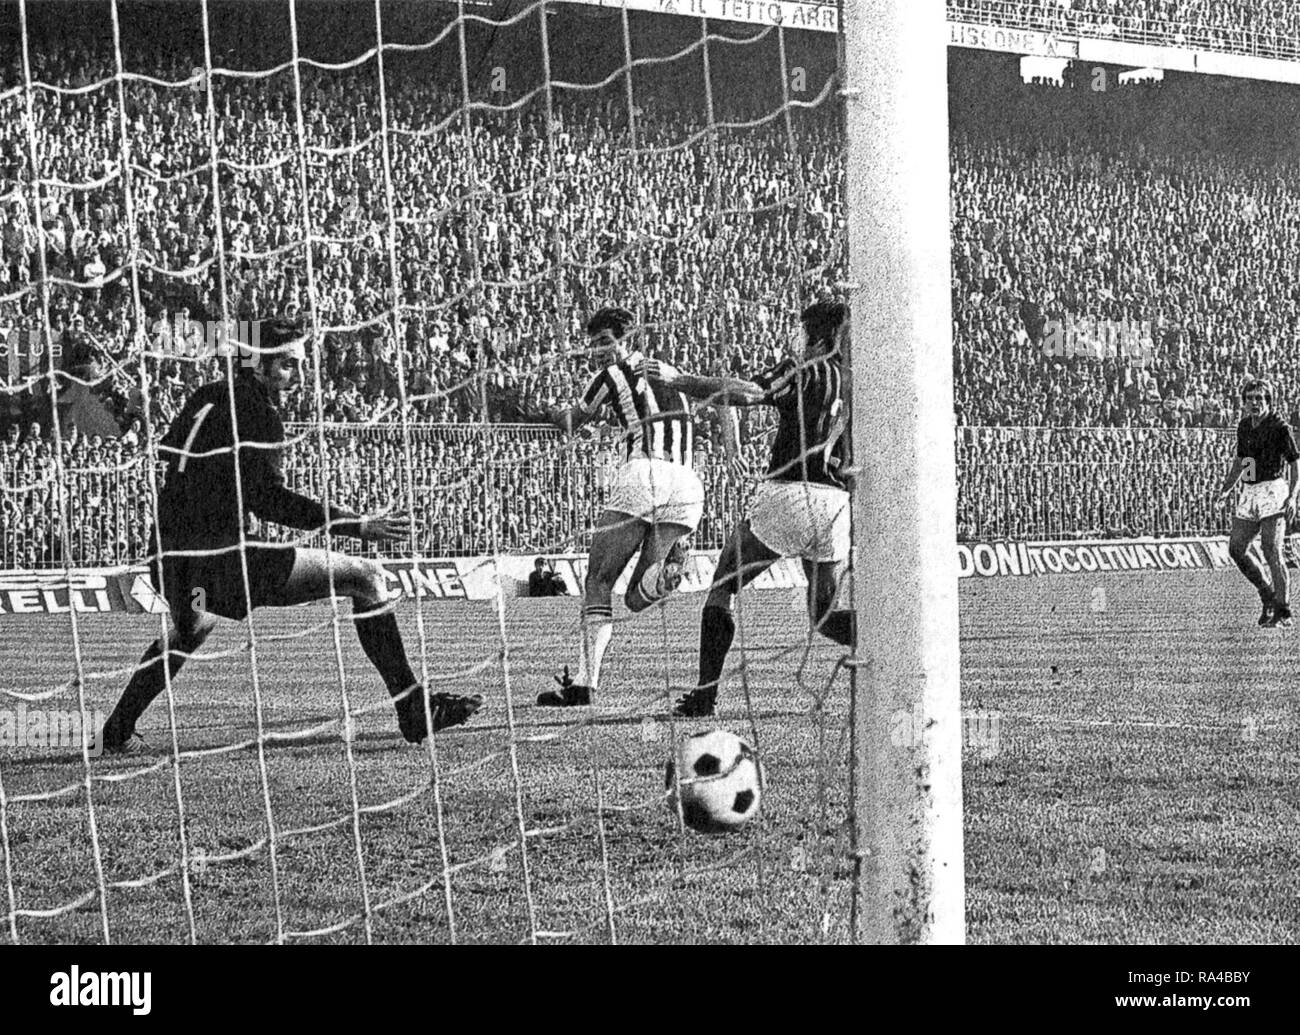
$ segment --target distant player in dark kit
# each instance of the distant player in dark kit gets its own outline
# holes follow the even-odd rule
[[[698,687],[679,698],[674,713],[684,717],[702,717],[714,714],[720,676],[736,630],[732,610],[735,593],[782,556],[800,556],[808,583],[807,609],[817,631],[840,645],[851,645],[857,632],[853,611],[834,609],[842,568],[850,547],[850,502],[845,473],[850,418],[842,384],[841,349],[850,323],[846,304],[819,301],[800,314],[806,338],[804,355],[799,362],[788,358],[753,380],[670,374],[650,361],[643,367],[647,376],[691,397],[732,406],[770,405],[778,410],[779,422],[766,477],[755,493],[748,516],[734,528],[723,547],[701,619]]]
[[[1288,575],[1282,551],[1286,525],[1294,520],[1296,514],[1300,455],[1291,428],[1272,408],[1273,396],[1268,382],[1252,378],[1243,385],[1241,395],[1247,414],[1238,425],[1236,454],[1220,492],[1220,499],[1229,496],[1240,477],[1244,484],[1233,520],[1229,546],[1230,556],[1258,592],[1263,606],[1258,625],[1265,627],[1292,625],[1288,594]],[[1272,582],[1248,550],[1258,534]]]
[[[103,749],[119,753],[136,749],[136,721],[166,686],[161,661],[165,654],[172,679],[213,630],[218,617],[241,621],[252,607],[293,605],[338,596],[351,597],[355,626],[363,649],[395,700],[399,730],[408,742],[423,742],[428,732],[463,723],[482,705],[482,697],[423,693],[409,665],[395,615],[384,607],[387,595],[382,568],[376,562],[335,552],[259,542],[245,535],[246,553],[240,550],[241,529],[249,515],[305,531],[328,527],[333,535],[397,541],[410,535],[408,517],[362,517],[334,506],[330,509],[287,488],[280,467],[285,432],[275,406],[300,378],[303,330],[296,324],[278,320],[260,322],[255,364],[241,367],[235,379],[206,384],[193,394],[160,443],[159,451],[168,466],[158,501],[158,525],[150,565],[153,582],[171,609],[167,634],[148,648],[102,732]]]

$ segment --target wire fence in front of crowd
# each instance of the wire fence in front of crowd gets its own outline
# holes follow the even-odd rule
[[[1225,534],[1230,522],[1230,505],[1216,496],[1232,453],[1232,433],[1221,429],[962,428],[957,431],[959,538],[966,540],[1017,540]],[[552,429],[538,426],[414,424],[410,425],[418,546],[423,556],[467,556],[493,552],[492,544],[509,553],[584,552],[602,508],[608,480],[620,457],[613,437],[564,438]],[[149,555],[151,492],[145,456],[128,452],[120,463],[109,445],[85,447],[74,443],[64,469],[69,507],[67,564],[78,568],[137,564]],[[399,501],[402,441],[393,426],[332,424],[323,428],[328,464],[316,449],[288,449],[282,459],[287,486],[314,498],[327,494],[366,514],[393,509]],[[0,569],[35,569],[65,566],[53,461],[46,447],[0,445]],[[717,550],[761,472],[752,467],[748,482],[733,478],[722,455],[704,450],[694,458],[707,493],[705,514],[692,546]],[[290,424],[286,430],[290,442],[316,433],[310,425]],[[335,539],[333,547],[377,553],[379,546]],[[765,442],[755,440],[745,451],[761,455]],[[283,540],[301,534],[284,529]],[[260,530],[274,539],[276,528]]]
[[[1128,461],[1095,463],[1026,461],[1005,464],[969,463],[959,473],[959,538],[974,540],[1042,540],[1084,538],[1128,538],[1148,536],[1193,536],[1226,534],[1230,519],[1230,507],[1216,496],[1224,471],[1189,462],[1154,462]]]

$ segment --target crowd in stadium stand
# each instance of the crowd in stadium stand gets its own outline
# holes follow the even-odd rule
[[[207,135],[206,90],[127,81],[124,115],[110,86],[70,95],[37,91],[31,135],[12,54],[0,90],[0,327],[43,343],[41,267],[47,276],[49,330],[67,374],[56,412],[35,381],[27,391],[0,391],[5,557],[61,564],[63,545],[53,525],[52,424],[83,429],[98,400],[103,434],[64,435],[63,466],[86,486],[69,495],[78,536],[99,536],[100,546],[72,543],[76,563],[143,555],[149,493],[145,449],[195,385],[220,374],[201,321],[279,313],[311,317],[324,378],[307,383],[286,418],[367,425],[367,434],[329,438],[330,492],[357,509],[393,502],[406,461],[399,424],[513,422],[538,407],[571,401],[589,375],[580,354],[581,316],[608,298],[640,305],[643,347],[687,369],[713,373],[766,368],[788,350],[798,303],[833,292],[844,278],[842,180],[836,123],[830,111],[798,112],[796,157],[781,118],[752,130],[701,135],[699,118],[648,100],[636,119],[641,151],[629,157],[621,98],[557,96],[549,127],[531,106],[504,115],[477,113],[466,137],[456,91],[423,77],[395,77],[389,88],[390,147],[384,151],[374,86],[359,73],[304,69],[301,132],[291,76],[214,80],[216,138]],[[952,105],[953,356],[958,424],[965,428],[1217,429],[1235,424],[1240,377],[1264,369],[1285,386],[1299,378],[1300,155],[1278,130],[1300,116],[1294,90],[1255,84],[1250,91],[1193,83],[1087,90],[1010,84],[961,89],[959,76]],[[1224,516],[1207,498],[1227,450],[1221,437],[1097,437],[958,441],[963,536],[1219,529]],[[411,462],[416,498],[429,497],[421,549],[437,553],[540,548],[579,542],[600,498],[590,439],[566,448],[567,474],[541,475],[532,438],[503,438],[489,474],[474,459],[483,444],[449,431],[418,435]],[[82,45],[33,55],[37,78],[79,87],[113,73],[109,55]],[[716,546],[742,492],[726,478],[713,435],[698,435],[711,504],[699,541]],[[1036,513],[1027,469],[1094,462],[1125,466],[1098,482],[1064,478],[1051,515]],[[285,462],[291,482],[319,489],[321,458],[308,435]],[[1135,442],[1199,442],[1166,450],[1159,460],[1192,469],[1174,492]],[[32,223],[31,147],[41,158],[41,231]],[[218,149],[221,234],[215,233],[210,157]],[[757,467],[766,426],[747,417],[746,438]],[[482,478],[494,477],[507,502],[493,518]],[[154,72],[183,80],[194,64],[178,56]],[[123,156],[132,164],[130,193],[120,172]]]
[[[775,360],[788,333],[778,314],[789,306],[795,268],[824,266],[837,193],[829,136],[809,138],[803,172],[809,191],[800,262],[791,219],[774,220],[770,233],[748,233],[765,218],[726,214],[776,203],[792,174],[778,134],[721,146],[645,152],[635,161],[610,161],[612,106],[578,101],[563,107],[550,133],[534,115],[481,120],[472,134],[473,157],[457,121],[443,133],[430,128],[457,109],[458,93],[423,80],[404,80],[389,94],[393,120],[390,207],[373,86],[364,76],[316,75],[305,82],[303,145],[348,153],[308,156],[309,205],[301,205],[293,90],[285,78],[221,81],[216,140],[226,167],[219,181],[223,240],[215,240],[203,92],[133,83],[127,88],[129,158],[135,168],[132,206],[140,249],[138,310],[131,275],[88,291],[65,285],[115,272],[131,253],[123,180],[86,192],[46,185],[42,216],[51,326],[56,339],[86,339],[138,381],[130,345],[141,321],[153,352],[193,353],[204,341],[200,323],[222,316],[243,320],[268,311],[301,314],[310,294],[319,325],[336,329],[323,338],[323,414],[326,420],[366,421],[390,409],[403,376],[412,420],[457,420],[475,416],[487,402],[492,417],[507,417],[517,394],[553,401],[571,396],[579,382],[556,348],[579,330],[578,314],[598,299],[638,296],[659,329],[646,343],[686,366],[714,365],[742,340],[747,363]],[[44,175],[71,184],[116,174],[122,155],[114,90],[69,96],[38,95],[36,145]],[[0,296],[20,291],[40,278],[39,233],[15,187],[29,176],[21,94],[0,105],[0,151],[5,179]],[[150,401],[167,418],[192,384],[217,372],[215,361],[149,361],[149,382],[162,387]],[[77,85],[111,73],[105,57],[75,49],[36,63],[38,75]],[[643,113],[640,129],[643,146],[679,142],[690,130],[675,112]],[[34,288],[5,307],[0,325],[38,327],[40,295]],[[389,306],[395,280],[405,307],[400,367]],[[115,403],[123,416],[140,410],[145,400],[120,384]],[[477,169],[479,204],[466,205],[465,168]],[[225,257],[226,305],[216,296],[217,244]],[[307,391],[296,417],[314,416],[315,394]],[[300,242],[309,228],[317,241],[309,263]],[[185,78],[190,64],[178,59],[163,75]],[[561,174],[553,192],[537,181],[550,173]],[[727,183],[726,201],[709,190],[710,181]]]
[[[1201,48],[1253,55],[1294,58],[1300,49],[1300,10],[1289,0],[946,0],[950,19],[1171,46]]]
[[[1208,428],[1185,428],[1172,432],[1159,429],[1065,428],[960,428],[956,452],[959,469],[958,537],[962,539],[1099,538],[1163,535],[1220,535],[1229,525],[1229,508],[1216,498],[1236,443],[1231,432]]]
[[[414,499],[419,516],[416,547],[425,556],[472,555],[496,551],[564,553],[584,549],[600,509],[602,485],[616,461],[615,441],[585,438],[572,443],[517,427],[410,428],[405,436],[383,426],[356,432],[331,429],[320,448],[318,425],[291,425],[286,481],[295,490],[370,514],[400,506],[403,500]],[[150,553],[151,471],[132,436],[86,438],[72,428],[62,442],[63,464],[53,464],[54,445],[35,425],[25,432],[12,423],[0,445],[0,568],[58,566],[68,557],[73,564],[131,564]],[[696,535],[699,543],[718,546],[749,489],[731,478],[708,442],[696,458],[712,504]],[[265,527],[259,531],[270,538],[291,539],[304,533]],[[69,513],[67,551],[56,516],[62,507]],[[760,463],[760,441],[747,447],[752,464]]]
[[[1293,347],[1300,325],[1300,276],[1289,257],[1300,242],[1300,167],[1288,145],[1269,139],[1274,127],[1298,110],[1295,93],[1259,88],[1260,97],[1229,140],[1213,140],[1214,130],[1194,124],[1200,112],[1195,92],[1172,95],[1162,86],[1137,86],[1115,91],[1102,107],[1079,91],[1031,88],[1004,97],[1006,121],[1001,129],[954,120],[952,196],[953,212],[955,369],[959,423],[976,425],[1163,426],[1226,426],[1239,419],[1236,388],[1247,371],[1267,371],[1286,386],[1300,377],[1300,352]],[[1114,330],[1110,338],[1077,315],[1086,314]],[[1074,356],[1063,355],[1069,329],[1075,330]]]

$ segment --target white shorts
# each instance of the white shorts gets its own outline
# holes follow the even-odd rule
[[[605,508],[654,524],[669,523],[685,526],[694,532],[702,517],[704,496],[702,483],[694,471],[680,464],[662,460],[641,457],[628,461],[619,468]]]
[[[752,532],[768,548],[783,556],[796,556],[810,561],[825,562],[843,561],[848,557],[850,545],[850,498],[847,491],[831,486],[805,482],[765,481],[757,488],[750,509],[749,519]]]
[[[1284,513],[1289,491],[1289,484],[1285,477],[1244,485],[1235,513],[1238,519],[1257,523]]]

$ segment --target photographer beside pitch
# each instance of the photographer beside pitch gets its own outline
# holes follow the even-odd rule
[[[564,596],[568,594],[567,588],[562,578],[555,572],[553,567],[543,557],[537,557],[534,563],[534,570],[530,575],[528,581],[528,597],[541,597]]]
[[[1300,476],[1300,456],[1291,427],[1272,409],[1273,396],[1268,382],[1252,378],[1243,385],[1241,395],[1247,413],[1237,427],[1237,451],[1218,498],[1225,500],[1244,473],[1244,487],[1235,511],[1229,543],[1229,555],[1260,595],[1262,610],[1259,620],[1260,627],[1291,626],[1292,618],[1288,600],[1288,574],[1282,551],[1286,525],[1295,519]],[[1257,534],[1271,575],[1271,581],[1248,551]]]

